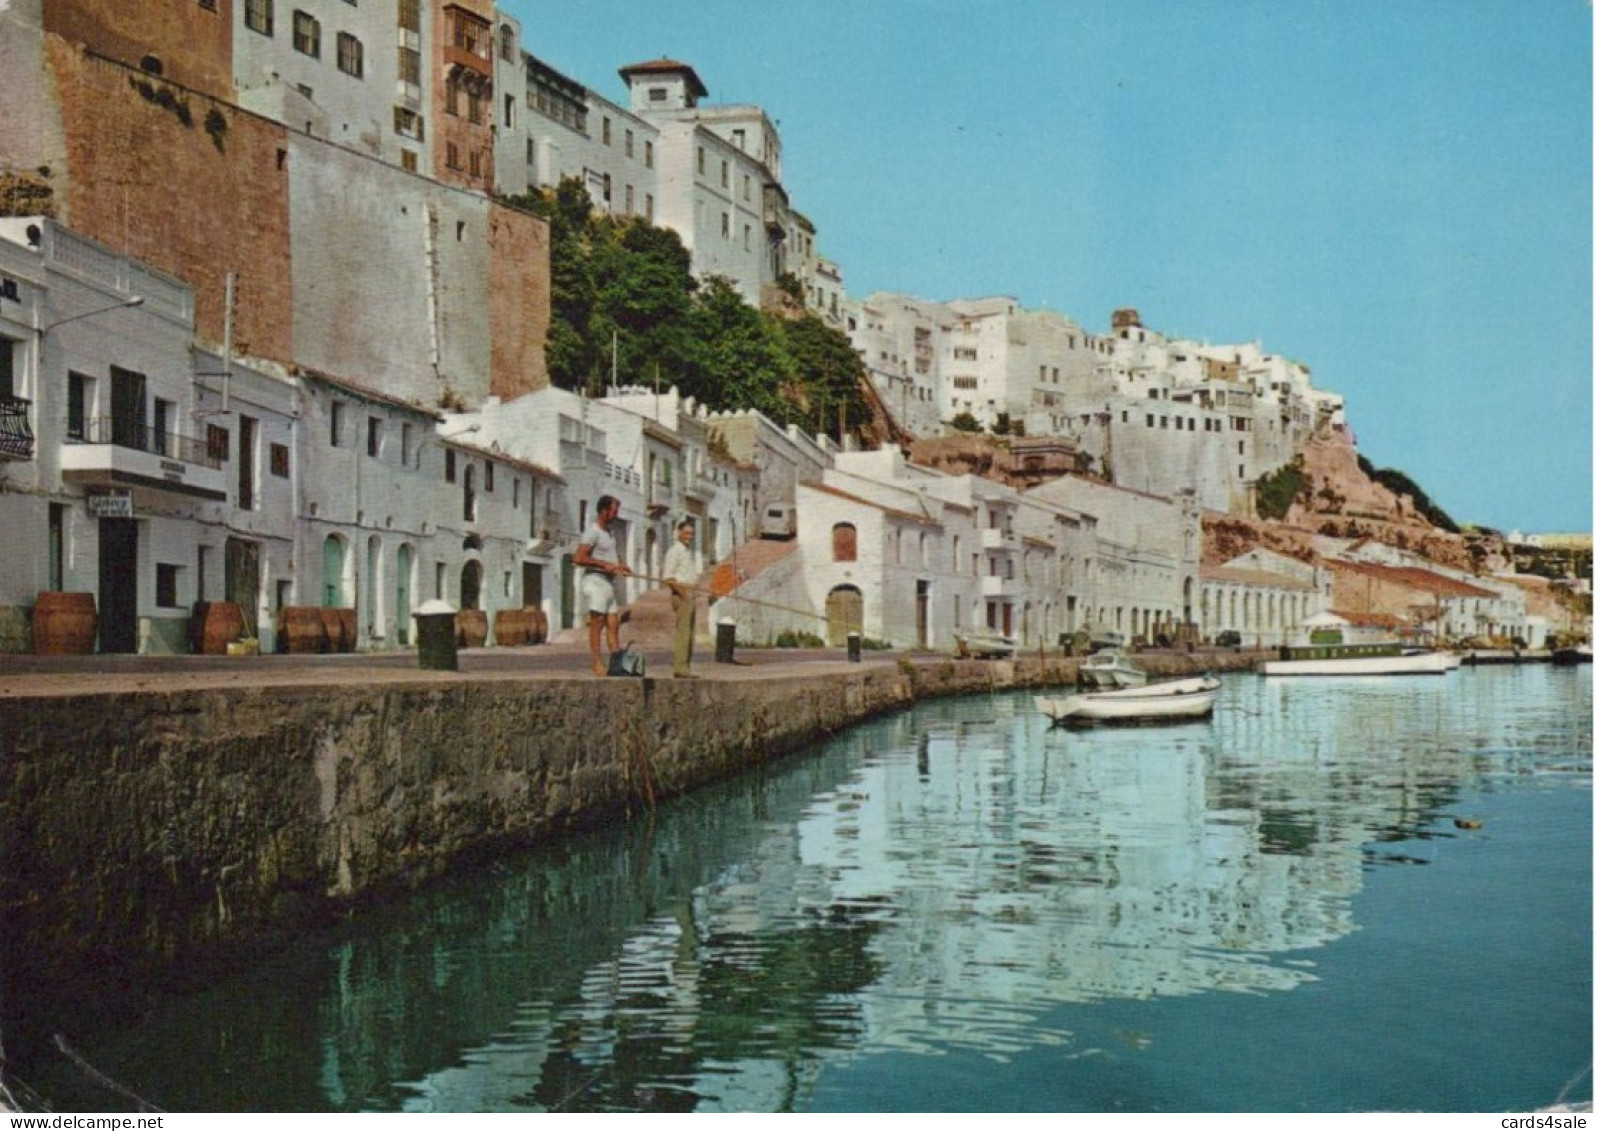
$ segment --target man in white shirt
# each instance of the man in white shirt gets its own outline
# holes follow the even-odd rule
[[[673,611],[675,616],[673,642],[673,677],[680,679],[698,679],[690,670],[694,628],[696,599],[694,589],[697,578],[692,549],[695,526],[692,518],[685,518],[676,525],[676,540],[667,551],[662,568],[662,579],[671,590]]]
[[[595,522],[581,536],[572,560],[582,571],[581,587],[588,607],[588,634],[594,675],[605,676],[608,668],[600,659],[601,625],[604,629],[610,653],[618,650],[620,611],[615,592],[614,577],[630,575],[630,570],[622,563],[610,528],[620,509],[619,499],[603,494],[596,502]]]

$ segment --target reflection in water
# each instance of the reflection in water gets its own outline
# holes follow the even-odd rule
[[[323,940],[145,1022],[136,1041],[105,1042],[92,1056],[168,1109],[427,1110],[785,1110],[805,1107],[823,1067],[876,1053],[974,1052],[996,1063],[1074,1041],[1061,1005],[1153,1001],[1216,992],[1269,995],[1293,992],[1317,979],[1315,952],[1357,931],[1356,901],[1373,870],[1412,858],[1415,841],[1454,834],[1441,819],[1463,796],[1522,789],[1590,789],[1590,672],[1512,669],[1421,680],[1272,680],[1230,676],[1213,723],[1168,729],[1051,731],[1021,695],[941,702],[856,729],[810,756],[668,805],[651,819],[509,860],[372,915],[330,946]]]

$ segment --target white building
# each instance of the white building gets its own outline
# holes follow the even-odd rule
[[[293,478],[288,449],[294,416],[291,386],[278,376],[193,350],[193,296],[189,288],[42,218],[0,220],[0,401],[4,407],[2,516],[12,530],[35,532],[0,572],[0,634],[8,651],[29,647],[28,610],[42,591],[89,592],[96,598],[100,652],[186,652],[192,608],[199,601],[237,601],[253,630],[270,622],[271,597],[292,567]]]
[[[1330,609],[1332,601],[1332,580],[1328,570],[1258,547],[1220,565],[1201,568],[1201,623],[1203,636],[1212,642],[1220,633],[1235,632],[1241,644],[1251,647],[1270,647],[1293,642],[1306,619]]]

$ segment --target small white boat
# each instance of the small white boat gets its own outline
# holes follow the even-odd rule
[[[1199,676],[1163,681],[1139,686],[1058,696],[1034,696],[1035,707],[1055,723],[1145,723],[1172,722],[1206,718],[1212,714],[1222,681],[1211,676]]]
[[[1145,686],[1148,682],[1147,673],[1122,652],[1116,649],[1098,651],[1084,659],[1078,670],[1077,683],[1084,688],[1103,690]]]
[[[1017,646],[1016,640],[1012,637],[999,634],[977,633],[955,634],[956,652],[959,656],[981,659],[986,658],[1007,658],[1013,655]]]

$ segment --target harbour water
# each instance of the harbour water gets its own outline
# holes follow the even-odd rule
[[[861,727],[765,771],[661,806],[651,817],[492,863],[376,911],[207,990],[154,1002],[122,1031],[74,1031],[70,1012],[55,1019],[86,1060],[165,1110],[428,1111],[852,1110],[1257,1111],[1518,1111],[1592,1096],[1592,669],[1470,668],[1437,678],[1281,679],[1228,675],[1214,720],[1168,728],[1052,730],[1022,693],[933,702]],[[125,1107],[70,1064],[44,1059],[11,1066],[61,1111]]]

